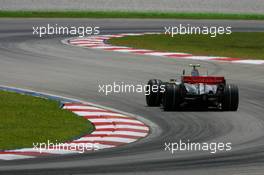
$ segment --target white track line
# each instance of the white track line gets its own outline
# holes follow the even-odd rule
[[[90,121],[94,123],[107,122],[123,122],[135,124],[141,124],[143,123],[137,120],[124,119],[116,118],[111,118],[113,119],[109,118],[103,118],[101,119],[89,119]]]
[[[264,60],[237,60],[235,61],[231,61],[234,63],[238,63],[251,64],[264,64]]]
[[[120,134],[134,136],[144,137],[148,135],[148,133],[135,132],[131,131],[113,131],[115,132],[109,131],[95,131],[91,134],[110,134],[108,135],[115,134]]]
[[[35,158],[35,156],[27,156],[23,155],[9,154],[0,154],[0,160],[13,160],[24,159]]]
[[[79,111],[74,111],[74,113],[80,116],[121,116],[121,117],[125,116],[125,115],[117,113],[103,112],[93,112]]]
[[[182,56],[183,55],[190,56],[190,54],[177,52],[151,52],[149,53],[145,53],[144,55],[159,56],[169,56],[173,55],[178,56],[176,55]]]
[[[133,129],[146,130],[148,131],[148,127],[144,126],[139,126],[127,125],[123,125],[117,124],[119,125],[98,125],[94,126],[97,128],[95,129],[99,129],[114,128],[112,129],[119,128],[129,128]]]
[[[103,110],[101,108],[90,106],[81,106],[75,105],[77,106],[64,106],[63,109],[81,109],[94,110]]]
[[[116,137],[84,137],[77,140],[78,141],[110,141],[117,142],[130,143],[136,141],[137,139],[126,138]]]

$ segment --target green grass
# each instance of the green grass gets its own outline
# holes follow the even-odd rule
[[[190,53],[195,55],[212,56],[222,56],[238,58],[251,59],[264,59],[264,32],[243,32],[239,33],[233,33],[229,35],[218,35],[214,39],[207,35],[174,35],[174,37],[170,37],[169,35],[154,35],[134,36],[130,36],[119,38],[114,38],[109,40],[110,44],[122,46],[127,46],[137,48],[148,49],[160,51],[168,51],[183,52]]]
[[[157,12],[153,11],[145,12],[119,11],[0,11],[0,17],[26,18],[152,18],[175,19],[230,19],[253,20],[264,20],[264,14],[236,14],[214,13],[201,13],[167,12]]]
[[[40,143],[45,142],[46,144],[48,140],[54,143],[60,143],[71,140],[84,134],[90,133],[94,129],[92,124],[87,120],[81,117],[77,117],[69,111],[63,110],[59,108],[58,102],[35,97],[24,95],[19,94],[11,92],[0,91],[0,150],[22,148],[32,148],[34,143]]]

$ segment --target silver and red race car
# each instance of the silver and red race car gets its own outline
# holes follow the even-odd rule
[[[193,68],[190,76],[185,76],[185,69],[181,77],[181,81],[179,81],[172,79],[168,82],[163,82],[157,79],[152,79],[148,81],[148,85],[146,91],[149,91],[151,93],[146,94],[146,102],[148,106],[163,106],[164,111],[175,110],[179,110],[185,108],[197,109],[198,108],[208,109],[210,108],[215,109],[219,109],[225,111],[235,111],[238,109],[239,99],[239,91],[237,86],[233,84],[227,84],[225,78],[221,76],[200,76],[197,67],[201,66],[198,64],[193,64],[189,65]]]

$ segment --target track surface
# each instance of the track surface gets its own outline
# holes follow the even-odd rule
[[[32,35],[32,25],[51,23],[78,25],[101,25],[103,33],[133,32],[137,31],[160,31],[164,25],[181,23],[202,24],[219,24],[226,25],[231,24],[237,31],[263,31],[264,22],[230,21],[194,21],[148,20],[144,21],[138,20],[52,20],[28,20],[0,19],[0,84],[25,88],[78,98],[143,116],[147,119],[152,121],[152,133],[149,138],[121,147],[89,154],[85,154],[8,162],[0,161],[0,174],[84,174],[90,173],[127,174],[178,174],[182,175],[195,174],[251,174],[264,174],[264,100],[264,70],[262,65],[230,64],[224,63],[177,60],[146,56],[140,56],[72,47],[60,44],[60,37],[49,37],[40,39]],[[142,83],[153,77],[167,80],[180,74],[183,68],[187,68],[189,63],[201,63],[204,69],[208,69],[212,73],[226,76],[229,82],[238,84],[240,88],[240,106],[238,112],[193,111],[189,112],[164,112],[158,108],[149,108],[145,106],[145,99],[143,94],[112,94],[108,96],[98,93],[98,84],[112,83],[114,81],[122,81],[130,83]],[[189,139],[194,142],[203,141],[231,141],[233,146],[232,152],[216,154],[211,154],[204,152],[180,152],[173,155],[163,150],[165,141],[176,142],[180,139]]]
[[[220,0],[153,0],[149,1],[143,0],[86,0],[47,0],[43,1],[21,0],[0,0],[0,9],[3,10],[107,10],[111,11],[115,10],[130,11],[163,11],[186,12],[208,12],[231,13],[258,13],[263,14],[264,4],[262,0],[224,0],[218,1]]]

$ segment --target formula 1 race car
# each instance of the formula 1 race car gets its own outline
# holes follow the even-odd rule
[[[181,77],[181,81],[179,81],[172,79],[168,82],[163,82],[157,79],[152,79],[148,81],[148,86],[146,86],[146,91],[149,92],[146,96],[146,102],[148,106],[158,106],[162,105],[165,111],[182,109],[184,107],[194,108],[198,108],[202,107],[207,109],[212,108],[219,109],[225,111],[235,111],[238,109],[239,99],[239,94],[238,87],[233,84],[227,84],[225,78],[221,76],[200,76],[197,67],[201,66],[198,64],[192,64],[189,66],[193,67],[192,71],[190,76],[185,76],[185,69]]]

